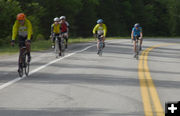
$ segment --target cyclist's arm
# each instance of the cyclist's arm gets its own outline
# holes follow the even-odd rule
[[[69,28],[70,26],[68,22],[67,21],[65,22],[67,27],[67,31],[69,34]]]
[[[104,37],[106,37],[107,32],[107,28],[105,24],[103,24],[104,32]]]
[[[142,39],[143,35],[142,29],[140,29],[140,39]]]
[[[28,20],[27,19],[27,24],[28,28],[27,26],[28,30],[27,29],[28,33],[28,38],[26,39],[30,40],[32,35],[32,25],[30,21]]]
[[[12,40],[16,40],[15,39],[17,35],[18,29],[18,21],[16,19],[14,26],[13,24],[12,35]]]
[[[140,39],[142,39],[143,35],[141,31],[140,34]]]
[[[132,29],[131,35],[131,39],[133,39],[134,31]]]
[[[52,23],[51,28],[51,37],[53,35],[54,27]]]
[[[98,28],[98,23],[93,29],[93,34],[96,34],[96,32]]]

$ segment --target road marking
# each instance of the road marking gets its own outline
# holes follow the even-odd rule
[[[52,61],[44,65],[40,66],[40,67],[33,70],[28,74],[31,75],[37,72],[38,71],[43,69],[44,68],[45,68],[50,65],[64,59],[69,57],[75,54],[85,51],[94,46],[95,45],[92,45],[88,46],[81,50],[76,51],[72,53],[65,55],[65,56],[58,59]],[[7,82],[8,83],[5,83],[0,86],[0,90],[1,90],[19,81],[25,78],[26,77],[24,74],[24,76],[20,78],[21,77],[18,77],[12,80]]]
[[[145,116],[153,116],[152,109],[151,105],[150,98],[148,91],[148,87],[147,86],[145,77],[144,72],[143,63],[144,59],[144,55],[146,51],[147,50],[143,51],[140,57],[139,62],[138,69],[138,73],[139,77],[138,75],[139,78],[141,93],[143,103]]]
[[[141,53],[143,54],[141,54],[138,66],[138,72],[140,84],[141,89],[141,93],[144,109],[145,116],[153,116],[154,112],[156,115],[157,116],[164,116],[165,114],[162,105],[161,105],[159,97],[155,86],[150,73],[148,65],[148,56],[149,52],[153,50],[153,49],[158,47],[172,45],[176,45],[174,44],[163,44],[159,45],[153,46],[149,48],[148,48]],[[152,105],[151,103],[150,101],[152,101]]]
[[[156,47],[150,47],[152,48],[148,48],[145,53],[144,58],[144,71],[148,86],[148,87],[150,91],[151,96],[153,103],[154,109],[155,107],[156,116],[164,116],[164,112],[161,104],[160,101],[158,94],[153,81],[150,73],[147,61],[148,59],[148,55],[151,50],[155,48]]]
[[[28,74],[31,75],[44,68],[54,63],[69,57],[75,54],[85,51],[90,48],[94,46],[97,46],[95,45],[91,45],[89,46],[88,46],[81,50],[76,51],[72,53],[68,54],[63,57],[52,61],[44,65],[40,66],[40,67],[33,70]],[[0,86],[0,90],[1,90],[19,81],[25,78],[27,76],[22,76],[24,77],[19,78],[21,77],[18,77],[10,81],[8,81],[8,82],[1,85]],[[107,40],[107,43],[113,43],[113,40]],[[123,40],[126,41],[128,40]]]

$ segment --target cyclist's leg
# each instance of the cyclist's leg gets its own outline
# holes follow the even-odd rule
[[[58,33],[57,37],[58,35],[58,39],[59,49],[60,53],[58,54],[61,55],[61,49],[62,51],[61,42],[61,36],[60,38]]]
[[[97,48],[99,51],[99,40],[97,40]]]
[[[65,35],[65,42],[66,40],[65,48],[69,47],[68,46],[68,32],[66,32]]]
[[[133,37],[133,49],[135,53],[136,51],[136,39],[137,38]]]
[[[103,42],[103,48],[105,48],[105,37],[101,38],[104,40],[102,40]]]
[[[136,52],[136,39],[137,38],[133,37],[133,46],[134,56],[135,58]]]
[[[22,48],[25,47],[25,40],[27,39],[21,36],[18,37],[19,43],[19,53],[18,66],[18,71],[20,67],[21,64],[22,66],[22,61],[21,57],[24,51]]]
[[[142,50],[142,48],[143,38],[141,38],[140,43],[140,50]]]
[[[100,39],[101,35],[97,35],[97,50],[99,50],[99,46],[100,47],[99,45],[100,41],[101,37]]]
[[[27,43],[29,44],[26,43],[27,54],[28,56],[28,62],[32,61],[31,60],[31,53],[30,55],[31,49],[31,43]],[[32,41],[32,37],[31,35],[31,39]]]
[[[55,46],[55,37],[53,33],[52,40],[52,47],[54,50]]]

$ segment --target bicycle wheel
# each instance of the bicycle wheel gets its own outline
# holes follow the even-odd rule
[[[29,73],[30,65],[28,61],[28,55],[26,53],[25,58],[25,63],[24,61],[25,64],[25,68],[24,66],[26,76],[28,77]]]
[[[102,56],[102,51],[103,53],[102,49],[103,51],[103,43],[101,41],[99,44],[99,49],[98,53],[100,54],[97,55]]]
[[[99,56],[102,56],[102,50],[99,51]]]
[[[139,55],[138,57],[139,53],[139,49],[138,40],[136,42],[136,58],[138,61],[139,57]]]
[[[103,47],[102,49],[103,46],[100,45],[99,54],[99,56],[102,56],[102,51]]]
[[[57,59],[59,56],[59,41],[57,37],[55,39],[55,55]]]
[[[64,38],[62,38],[61,41],[61,53],[63,57],[65,54],[65,47]]]
[[[21,78],[23,75],[23,68],[22,64],[19,64],[19,66],[18,73]]]
[[[136,56],[136,60],[138,60],[139,59],[139,55],[137,54]]]

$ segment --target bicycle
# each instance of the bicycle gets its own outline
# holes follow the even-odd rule
[[[139,58],[139,53],[140,47],[139,44],[140,46],[139,41],[139,37],[137,36],[135,36],[136,46],[135,58],[138,60]]]
[[[56,58],[57,58],[62,55],[61,54],[60,51],[61,53],[61,47],[59,43],[61,42],[59,42],[60,40],[60,39],[59,35],[55,35],[55,46],[54,50]]]
[[[103,40],[101,36],[102,35],[98,35],[99,44],[98,42],[99,45],[98,52],[99,57],[100,56],[102,56],[103,50],[103,43],[104,45]]]
[[[19,65],[18,63],[19,67],[18,72],[20,77],[21,77],[23,76],[23,72],[25,72],[25,74],[28,78],[30,67],[30,62],[28,62],[28,58],[27,49],[25,45],[24,47],[20,48]]]

